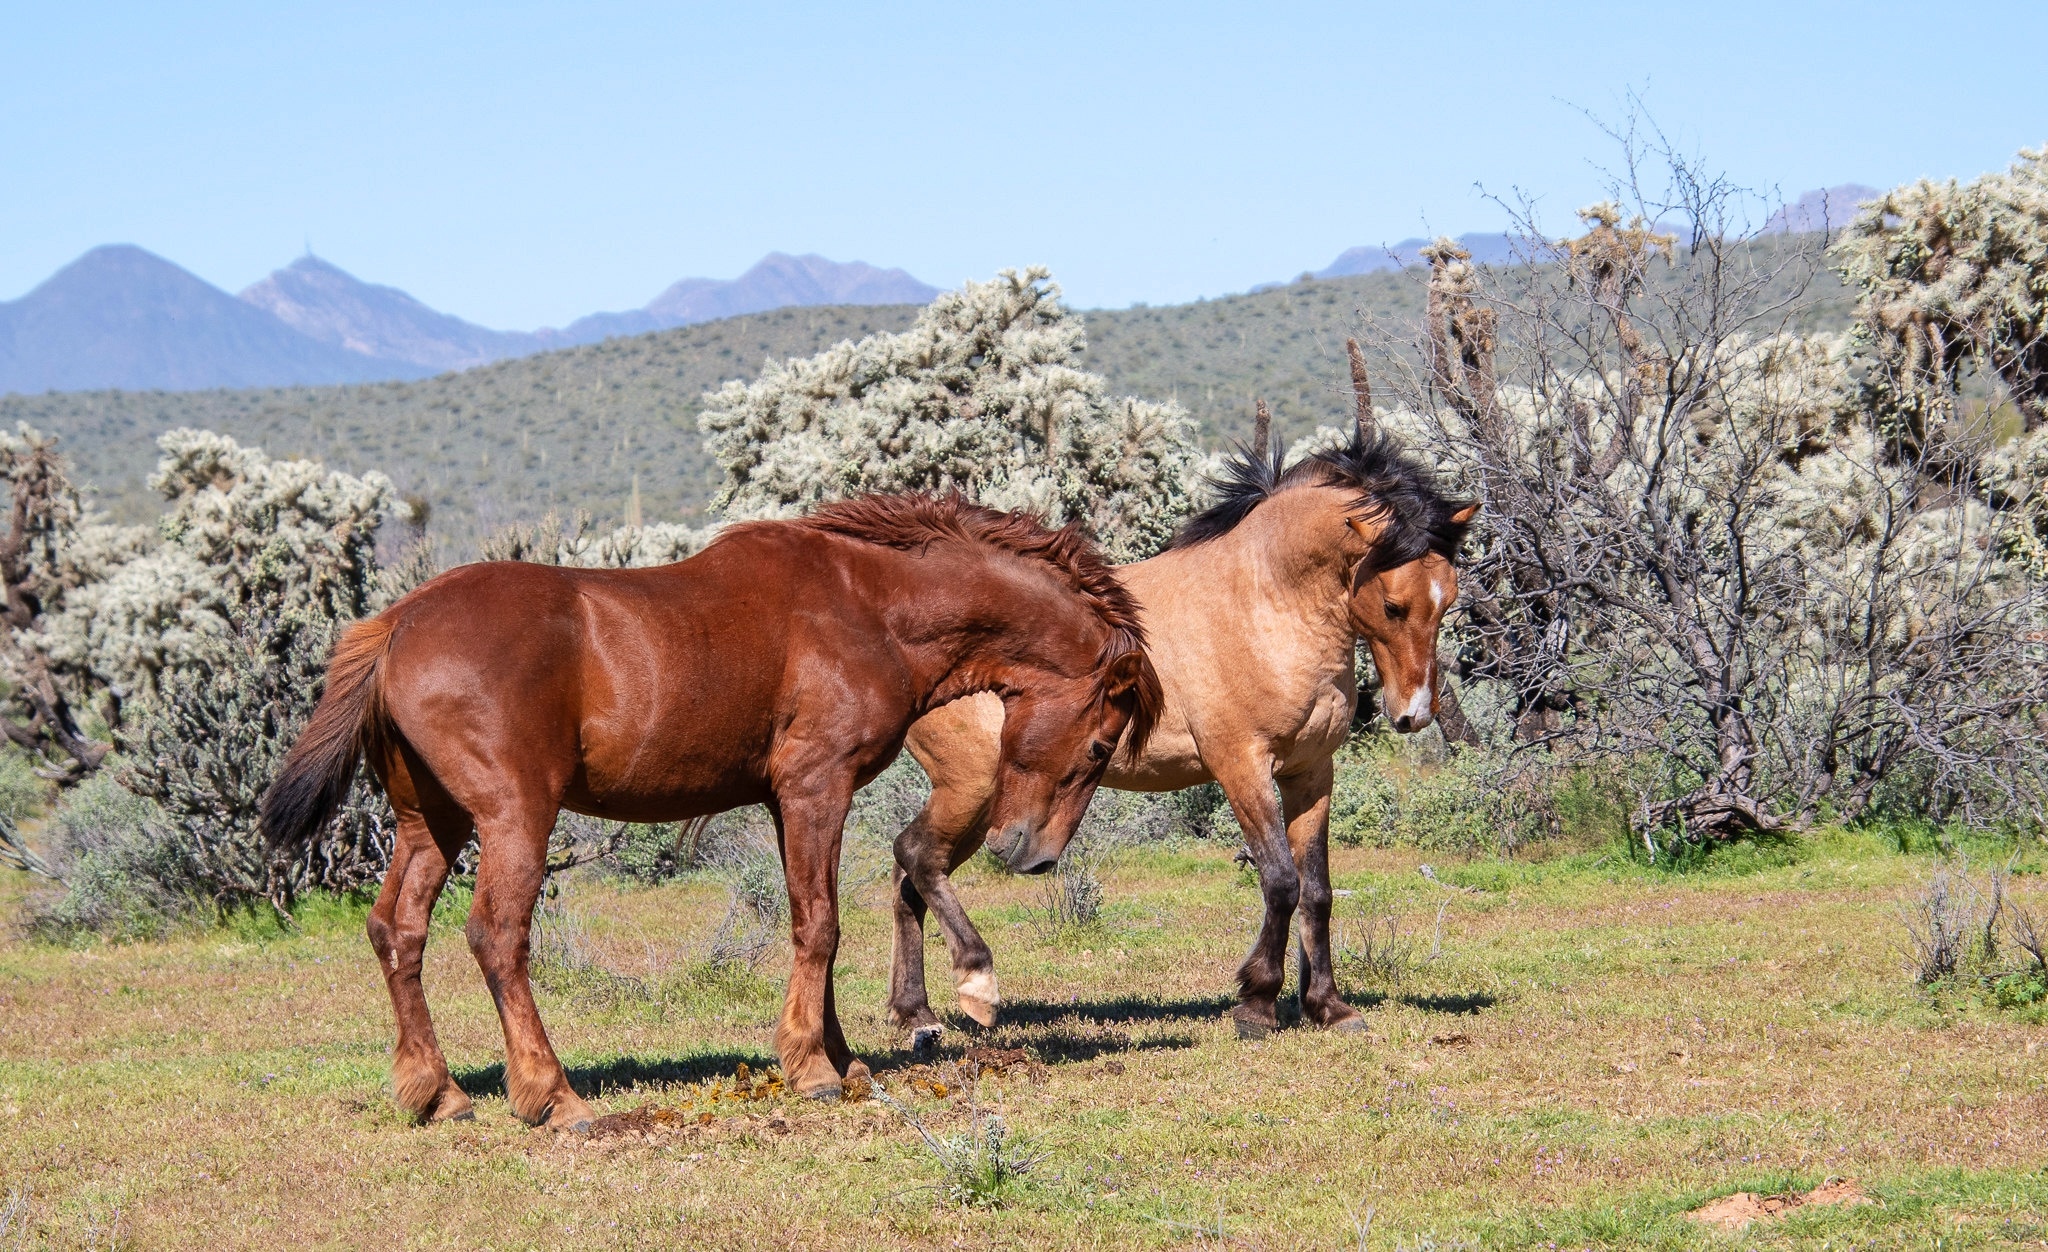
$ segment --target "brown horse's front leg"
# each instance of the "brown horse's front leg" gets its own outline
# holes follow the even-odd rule
[[[1300,881],[1274,794],[1271,758],[1260,745],[1245,752],[1241,758],[1219,763],[1214,772],[1228,797],[1258,871],[1266,909],[1255,944],[1238,971],[1240,1005],[1231,1012],[1240,1038],[1261,1038],[1278,1026],[1277,1001],[1284,982],[1290,920],[1300,895]]]
[[[773,809],[781,839],[785,879],[790,901],[793,960],[784,1006],[774,1037],[787,1087],[817,1099],[838,1099],[843,1077],[865,1077],[868,1069],[851,1055],[837,1018],[832,983],[839,937],[837,874],[844,819],[850,806],[851,778],[821,794],[779,797]]]
[[[534,807],[528,812],[479,817],[480,860],[475,894],[466,928],[468,941],[496,1003],[506,1039],[506,1090],[513,1113],[528,1124],[577,1131],[586,1130],[595,1115],[591,1106],[573,1091],[540,1019],[529,982],[530,931],[534,909],[544,880],[546,843],[557,810]]]
[[[1328,856],[1328,825],[1333,775],[1332,762],[1326,757],[1304,773],[1278,780],[1288,838],[1300,879],[1299,916],[1303,1016],[1307,1020],[1338,1031],[1363,1031],[1365,1018],[1342,999],[1335,982],[1330,937],[1332,897]]]

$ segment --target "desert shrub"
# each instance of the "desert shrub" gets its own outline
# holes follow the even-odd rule
[[[1161,547],[1188,508],[1199,460],[1191,427],[1178,406],[1107,396],[1101,380],[1077,367],[1086,341],[1081,319],[1064,308],[1046,270],[1029,268],[941,295],[908,330],[842,343],[813,357],[770,364],[755,383],[733,382],[708,397],[699,423],[726,479],[713,507],[736,519],[794,515],[815,504],[871,491],[957,491],[994,508],[1033,510],[1055,521],[1079,520],[1118,560],[1147,555]]]
[[[1078,839],[1071,842],[1059,859],[1054,873],[1045,879],[1041,888],[1042,905],[1051,929],[1058,930],[1091,926],[1099,921],[1106,891],[1094,869],[1095,855],[1087,843]]]
[[[54,870],[65,881],[66,891],[30,917],[29,930],[47,939],[63,941],[91,933],[115,939],[158,939],[201,912],[211,898],[200,856],[154,803],[121,787],[114,779],[102,773],[69,790],[51,816],[49,835]]]
[[[948,1203],[964,1207],[1003,1208],[1019,1183],[1043,1160],[1043,1154],[1012,1133],[1004,1119],[981,1108],[976,1094],[977,1078],[971,1066],[955,1066],[955,1084],[965,1092],[968,1109],[967,1124],[957,1133],[942,1135],[929,1128],[915,1113],[877,1086],[872,1097],[895,1112],[919,1135],[921,1142],[940,1169],[942,1180],[930,1187]]]
[[[26,751],[10,745],[0,745],[0,815],[17,823],[25,819],[41,814],[55,799],[56,790],[51,781],[37,774],[34,762]]]
[[[1933,986],[1956,978],[1971,955],[1972,942],[1985,932],[1988,907],[1983,893],[1965,873],[1941,866],[1917,892],[1899,904],[1899,918],[1904,930],[1908,963],[1916,982],[1923,986]]]
[[[705,957],[710,966],[750,966],[758,962],[778,940],[787,905],[787,890],[771,828],[758,810],[743,810],[744,820],[729,823],[726,833],[705,851],[707,868],[728,890],[727,910],[709,943]]]
[[[1341,901],[1334,911],[1333,959],[1338,968],[1362,982],[1394,990],[1443,955],[1443,927],[1449,904],[1448,895],[1438,901],[1428,922],[1421,922],[1405,917],[1399,901],[1384,891],[1370,890]],[[1426,947],[1420,929],[1429,926]]]
[[[1338,752],[1331,810],[1331,840],[1345,846],[1408,847],[1475,854],[1506,854],[1556,830],[1555,802],[1551,793],[1561,779],[1545,762],[1522,760],[1503,750],[1469,747],[1452,751],[1435,735],[1406,740],[1384,733],[1357,736]]]

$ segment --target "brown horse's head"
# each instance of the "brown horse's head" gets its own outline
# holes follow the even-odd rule
[[[979,629],[989,647],[976,659],[974,685],[951,688],[944,700],[974,690],[996,690],[1006,703],[1000,762],[988,808],[988,846],[1020,872],[1041,872],[1055,863],[1077,828],[1121,737],[1132,752],[1142,748],[1164,704],[1163,688],[1147,657],[1136,604],[1094,545],[1075,524],[1052,530],[1028,513],[999,511],[972,504],[956,493],[943,496],[914,494],[871,496],[821,507],[806,520],[812,526],[909,551],[950,539],[995,560],[986,565],[989,610]]]
[[[1141,750],[1163,705],[1163,690],[1134,633],[1112,641],[1113,654],[1094,675],[1074,680],[1035,683],[1028,690],[1006,697],[1000,763],[987,813],[987,846],[1017,873],[1040,873],[1053,868],[1074,834],[1121,739],[1129,752]]]

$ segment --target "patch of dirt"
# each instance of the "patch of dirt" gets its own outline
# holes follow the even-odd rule
[[[1739,1192],[1717,1199],[1689,1212],[1687,1216],[1696,1222],[1726,1230],[1742,1230],[1753,1222],[1773,1220],[1798,1207],[1854,1206],[1875,1203],[1852,1178],[1831,1180],[1808,1192],[1762,1196],[1749,1192]]]
[[[591,1138],[598,1139],[632,1135],[650,1135],[666,1131],[681,1130],[688,1126],[709,1126],[715,1121],[714,1115],[708,1111],[692,1115],[687,1110],[660,1107],[650,1104],[632,1110],[605,1115],[592,1122],[588,1133]]]
[[[1462,1050],[1471,1046],[1472,1042],[1469,1036],[1461,1031],[1431,1036],[1430,1042],[1436,1045],[1457,1050]]]
[[[883,1075],[892,1085],[899,1084],[941,1100],[961,1095],[970,1084],[984,1078],[1020,1078],[1034,1082],[1043,1081],[1048,1075],[1048,1068],[1021,1048],[973,1047],[966,1050],[957,1062],[917,1064],[888,1071]],[[1119,1063],[1115,1072],[1122,1072]]]

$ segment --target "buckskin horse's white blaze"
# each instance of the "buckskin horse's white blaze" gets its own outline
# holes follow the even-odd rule
[[[1399,729],[1410,732],[1425,729],[1433,722],[1433,695],[1436,683],[1436,662],[1432,659],[1426,668],[1423,679],[1410,695],[1405,708],[1397,709],[1392,706],[1391,692],[1388,701],[1387,716]]]

